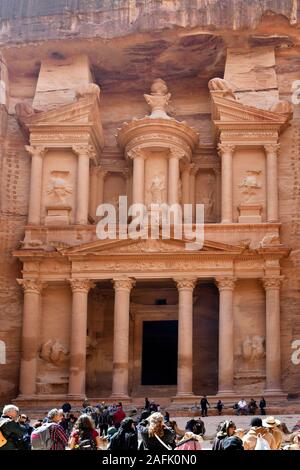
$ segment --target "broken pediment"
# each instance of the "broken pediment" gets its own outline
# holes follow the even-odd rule
[[[182,253],[191,254],[199,252],[226,254],[227,253],[234,253],[238,254],[241,250],[241,247],[223,243],[207,241],[205,241],[203,247],[199,250],[191,251],[186,248],[186,244],[191,242],[187,240],[172,239],[162,240],[164,239],[155,240],[157,239],[141,239],[135,240],[131,239],[121,240],[99,240],[66,249],[59,250],[64,255],[86,255],[93,254],[97,255],[106,254],[116,255],[119,254],[136,254],[167,253]]]

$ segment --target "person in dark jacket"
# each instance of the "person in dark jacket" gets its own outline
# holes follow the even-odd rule
[[[261,415],[266,415],[266,410],[265,412],[266,406],[266,402],[264,398],[265,397],[261,397],[261,399],[259,403],[259,407],[261,412]]]
[[[224,450],[223,444],[225,439],[234,435],[236,428],[236,426],[234,422],[230,420],[226,420],[226,421],[220,423],[217,430],[217,434],[213,442],[212,449],[213,450]]]
[[[156,451],[170,449],[168,450],[174,449],[176,444],[175,441],[176,434],[175,431],[166,426],[163,420],[163,416],[160,412],[156,412],[151,414],[147,420],[143,421],[137,426],[138,430],[141,434],[142,439],[143,443],[143,450]]]
[[[137,433],[134,422],[133,418],[126,418],[122,420],[122,421],[118,430],[116,434],[113,435],[110,441],[109,450],[138,450],[138,440]]]
[[[25,427],[22,427],[17,421],[19,414],[19,410],[16,406],[12,405],[6,405],[3,409],[2,415],[0,419],[0,429],[4,437],[7,441],[6,444],[1,447],[0,446],[0,450],[19,450],[18,444],[18,440],[22,438],[26,431]]]
[[[201,412],[201,416],[203,417],[207,416],[207,407],[210,407],[210,405],[207,399],[206,395],[205,395],[201,398],[200,402]]]

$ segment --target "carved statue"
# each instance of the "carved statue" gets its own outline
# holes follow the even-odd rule
[[[69,175],[69,172],[56,172],[54,171],[50,174],[52,174],[51,180],[52,184],[46,193],[53,197],[58,202],[65,204],[67,203],[67,197],[71,195],[72,193],[72,187],[67,185],[67,183],[64,177],[61,176]]]
[[[272,233],[264,236],[259,245],[260,245],[261,248],[264,248],[269,246],[280,245],[280,239],[278,234],[276,233]]]
[[[151,202],[155,204],[159,204],[163,203],[163,194],[165,189],[164,178],[156,174],[153,178],[149,189],[151,193]]]
[[[39,112],[41,111],[39,111],[34,109],[29,103],[25,102],[20,102],[15,105],[15,110],[17,119],[22,122],[23,121],[35,114]]]
[[[166,108],[169,102],[171,97],[171,93],[168,93],[168,89],[166,83],[161,79],[155,79],[151,87],[151,94],[144,94],[144,98],[151,109],[151,113],[149,117],[155,119],[153,118],[171,119],[166,112]]]
[[[245,201],[245,202],[249,202],[261,187],[261,185],[257,180],[257,175],[258,175],[262,172],[260,171],[249,170],[246,172],[248,176],[245,176],[242,180],[241,184],[239,186],[244,197]]]
[[[200,180],[199,189],[198,195],[200,203],[204,204],[204,214],[206,219],[214,215],[215,195],[215,176],[210,173],[204,173],[199,176]]]
[[[89,95],[96,95],[99,99],[100,93],[100,88],[97,84],[93,83],[89,83],[79,87],[75,90],[75,94],[76,98],[83,98]]]
[[[280,100],[280,101],[271,107],[270,111],[279,113],[284,115],[291,119],[293,115],[293,104],[286,100]]]
[[[215,92],[215,91],[222,92],[222,96],[226,98],[232,99],[236,100],[236,98],[232,88],[229,83],[225,80],[220,78],[213,78],[208,82],[208,86],[209,90]]]
[[[69,353],[67,349],[57,340],[51,340],[51,339],[41,345],[40,354],[40,358],[47,362],[57,365],[61,363],[65,360]]]
[[[242,346],[242,356],[245,361],[249,361],[250,362],[255,361],[264,357],[265,353],[265,349],[264,344],[265,340],[264,337],[257,335],[253,335],[255,336],[247,336],[245,340],[243,341]]]

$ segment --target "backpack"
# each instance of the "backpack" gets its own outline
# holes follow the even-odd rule
[[[31,436],[31,450],[50,450],[53,444],[53,440],[50,436],[50,427],[51,427],[53,423],[44,423],[39,427],[33,430]]]
[[[0,424],[0,448],[4,446],[7,442],[7,440],[3,434],[1,430],[1,427],[8,422],[11,421],[9,418],[2,418]]]
[[[87,433],[82,433],[82,435],[78,437],[78,441],[75,447],[76,450],[97,450],[96,442],[95,441],[92,436],[92,433],[90,433],[90,437],[87,438]]]
[[[271,450],[270,446],[266,439],[263,438],[261,434],[258,434],[255,448],[253,449],[256,450]]]

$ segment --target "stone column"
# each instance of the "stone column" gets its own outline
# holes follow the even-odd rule
[[[41,221],[41,206],[42,192],[43,170],[43,158],[46,151],[44,147],[26,146],[26,150],[31,154],[32,158],[31,166],[30,189],[29,202],[28,223],[31,224],[39,225]]]
[[[178,361],[177,384],[177,396],[180,397],[193,395],[193,292],[196,282],[196,278],[184,278],[180,279],[175,279],[179,293],[178,329]]]
[[[179,202],[179,180],[180,176],[179,167],[179,160],[185,155],[182,151],[175,149],[171,149],[169,158],[168,167],[168,204],[170,205],[175,204]]]
[[[278,212],[278,181],[277,158],[277,154],[281,144],[268,144],[264,146],[266,154],[267,160],[266,164],[267,182],[267,222],[277,222],[279,217]]]
[[[231,144],[224,143],[218,145],[219,153],[221,157],[221,173],[222,187],[221,218],[221,223],[233,223],[233,163],[232,165],[233,158],[233,154],[235,146]]]
[[[234,329],[233,306],[233,294],[235,279],[231,277],[220,277],[216,279],[219,291],[219,356],[218,387],[218,394],[229,394],[233,393],[234,363]]]
[[[135,204],[137,203],[144,204],[145,180],[145,155],[139,150],[133,150],[128,153],[129,158],[133,159],[133,171],[132,194],[132,203]]]
[[[93,166],[91,169],[91,173],[90,194],[90,215],[95,221],[97,203],[98,189],[98,167]]]
[[[190,202],[190,165],[185,165],[182,170],[182,205],[191,203]]]
[[[196,189],[195,191],[196,185],[196,175],[198,171],[198,166],[197,168],[195,164],[191,164],[190,167],[190,175],[189,179],[190,187],[190,192],[189,199],[190,197],[190,202],[192,205],[193,222],[194,220],[195,222],[196,206]]]
[[[114,329],[113,352],[113,370],[112,393],[112,397],[119,398],[128,398],[128,380],[129,358],[129,318],[130,296],[131,290],[135,283],[133,279],[124,277],[120,279],[113,279],[113,283],[115,291],[114,316]]]
[[[23,287],[24,295],[23,317],[22,328],[21,364],[20,369],[20,378],[19,383],[20,395],[31,396],[36,394],[36,386],[37,364],[40,336],[41,304],[41,296],[42,288],[46,286],[36,279],[17,279],[18,283]]]
[[[277,277],[266,277],[262,279],[266,294],[266,392],[272,393],[275,392],[281,392],[281,356],[280,333],[280,284],[283,278]]]
[[[78,156],[77,186],[77,201],[76,220],[75,224],[86,225],[88,222],[88,216],[89,194],[89,181],[90,171],[89,167],[90,159],[93,155],[91,146],[87,145],[76,145],[71,148]]]
[[[76,397],[81,398],[85,396],[86,364],[86,349],[87,327],[87,317],[88,295],[89,290],[95,286],[89,279],[71,279],[70,282],[73,295],[72,302],[71,332],[70,353],[69,384],[68,394],[72,397]]]
[[[108,172],[103,169],[103,167],[99,166],[97,168],[97,197],[96,210],[98,206],[99,205],[103,204],[104,200],[104,188],[105,178]]]

